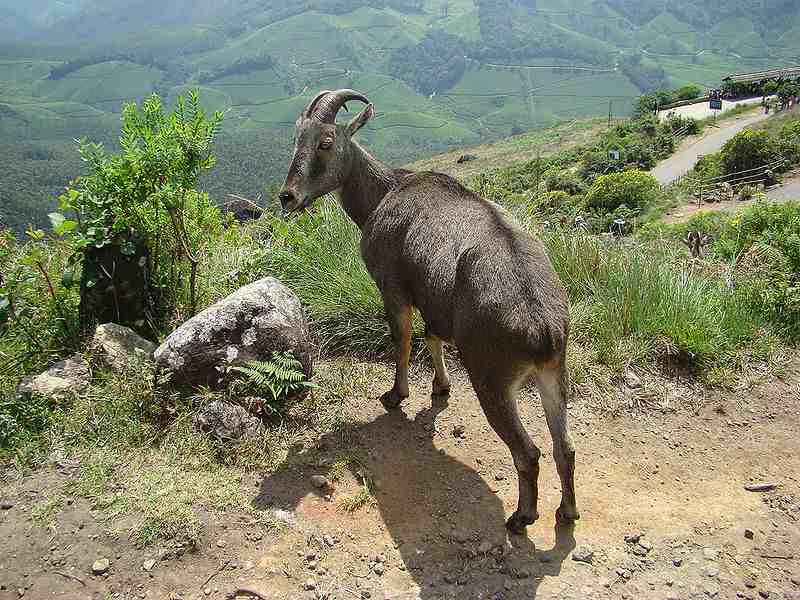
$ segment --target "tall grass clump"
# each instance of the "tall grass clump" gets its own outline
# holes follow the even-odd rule
[[[287,221],[277,218],[261,219],[270,246],[264,257],[264,275],[273,275],[298,294],[307,312],[314,333],[324,350],[331,352],[350,351],[365,355],[380,356],[388,354],[392,347],[391,336],[385,320],[382,301],[378,290],[362,262],[359,251],[360,232],[338,205],[327,201],[318,201],[318,207],[302,214],[295,220]],[[417,318],[414,332],[416,338],[422,338],[422,326]]]
[[[669,357],[701,367],[725,361],[755,336],[761,322],[725,285],[721,278],[694,270],[676,246],[631,246],[565,230],[555,230],[543,235],[547,251],[571,298],[574,336],[593,350],[598,361],[621,370],[630,362],[643,362]],[[276,276],[297,293],[303,302],[324,351],[347,351],[367,355],[386,355],[391,349],[391,338],[380,296],[359,255],[359,231],[336,204],[325,203],[291,221],[265,218],[254,235],[268,240],[262,273]],[[415,321],[415,337],[421,341],[423,330],[421,320]],[[537,227],[532,220],[523,218],[526,228]]]
[[[739,303],[720,280],[694,271],[680,260],[675,250],[642,246],[626,247],[619,243],[557,230],[544,238],[553,265],[567,288],[571,300],[575,337],[593,347],[599,361],[616,368],[647,359],[672,357],[699,365],[706,365],[724,360],[755,335],[758,325],[757,319]]]

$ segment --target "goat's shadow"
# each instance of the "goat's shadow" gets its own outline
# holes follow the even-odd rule
[[[437,598],[535,598],[543,578],[559,576],[563,562],[575,547],[572,526],[556,527],[554,547],[544,551],[538,550],[526,536],[506,536],[504,507],[497,495],[475,470],[434,447],[435,417],[447,407],[447,400],[434,398],[431,408],[423,410],[411,421],[401,410],[383,414],[371,422],[351,424],[323,437],[319,444],[327,457],[356,447],[367,456],[364,467],[379,478],[374,494],[383,522],[398,548],[405,567],[419,588],[419,592],[406,594],[401,590],[387,590],[392,598],[419,598],[425,600]],[[271,507],[294,509],[313,489],[308,476],[295,467],[308,459],[291,452],[275,473],[265,478],[252,504],[261,510]],[[545,537],[542,528],[529,527],[529,537]],[[354,473],[360,467],[350,466]]]

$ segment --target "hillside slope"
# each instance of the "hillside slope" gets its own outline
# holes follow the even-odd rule
[[[712,87],[724,73],[784,64],[800,51],[800,6],[782,0],[711,2],[700,8],[687,1],[571,0],[223,0],[181,0],[167,4],[148,0],[63,0],[59,3],[0,0],[3,28],[9,31],[0,45],[0,217],[13,228],[41,218],[66,179],[77,174],[72,140],[83,136],[113,144],[121,105],[156,92],[170,102],[190,88],[200,89],[206,107],[227,111],[219,152],[220,166],[205,187],[218,198],[232,192],[253,196],[280,177],[289,148],[291,128],[299,111],[318,89],[351,87],[367,93],[379,113],[363,134],[364,142],[380,157],[397,165],[453,148],[469,146],[592,115],[626,115],[641,90],[692,83]]]

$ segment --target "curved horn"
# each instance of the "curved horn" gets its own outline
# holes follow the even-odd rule
[[[319,101],[325,96],[334,92],[328,90],[324,90],[319,93],[308,105],[304,111],[302,115],[306,118],[310,118],[314,109]]]
[[[333,92],[328,92],[321,94],[309,105],[307,117],[315,119],[323,123],[334,123],[339,111],[348,101],[357,100],[369,105],[369,101],[364,95],[349,89],[343,89]]]

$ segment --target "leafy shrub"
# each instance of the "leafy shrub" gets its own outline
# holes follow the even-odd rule
[[[581,194],[586,191],[586,184],[575,172],[564,169],[552,168],[544,173],[544,179],[548,192],[560,191],[564,192],[571,196]]]
[[[642,171],[632,170],[600,176],[595,181],[586,196],[586,206],[591,209],[610,212],[623,205],[636,209],[644,208],[653,203],[659,197],[660,187],[656,179],[651,175]]]
[[[724,145],[721,153],[721,163],[723,175],[731,175],[760,167],[773,161],[777,157],[773,141],[768,133],[764,131],[750,131],[746,130],[738,133]]]
[[[159,325],[180,302],[187,303],[192,314],[196,308],[196,284],[199,250],[210,233],[220,230],[222,222],[220,215],[207,196],[196,191],[197,180],[202,171],[210,169],[216,163],[210,147],[220,128],[222,116],[219,112],[208,118],[201,107],[198,94],[192,91],[187,102],[179,96],[174,112],[166,113],[158,96],[152,95],[139,107],[134,103],[124,106],[120,155],[109,154],[101,144],[80,143],[80,152],[90,174],[74,181],[60,198],[62,212],[51,215],[55,233],[66,237],[72,244],[78,261],[97,254],[100,250],[111,248],[124,258],[142,254],[146,264],[147,295],[151,323]],[[82,290],[101,284],[90,277],[102,278],[105,268],[93,274],[85,268]],[[113,267],[104,286],[123,287],[114,279]]]
[[[68,261],[72,249],[61,240],[45,240],[42,232],[31,230],[29,240],[23,243],[15,239],[10,232],[0,233],[0,394],[5,389],[13,389],[18,376],[46,365],[58,356],[74,350],[78,344],[77,325],[78,294],[74,282],[74,272]]]
[[[551,191],[540,195],[537,199],[537,208],[543,212],[551,212],[563,210],[571,204],[571,196],[564,191]]]

